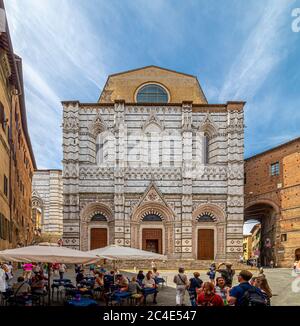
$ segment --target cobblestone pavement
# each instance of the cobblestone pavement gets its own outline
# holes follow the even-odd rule
[[[271,302],[273,306],[300,306],[300,275],[293,275],[292,270],[282,268],[280,269],[265,269],[265,274],[273,293],[273,296]],[[167,286],[159,287],[159,292],[157,297],[158,305],[165,306],[170,306],[175,305],[175,285],[173,282],[173,278],[176,273],[176,269],[172,271],[160,271],[161,276],[167,281]],[[70,278],[73,282],[75,279],[74,268],[70,268],[65,275],[65,278]],[[204,281],[208,281],[207,271],[202,270],[198,272],[201,274],[200,278]],[[133,271],[123,271],[123,273],[130,277],[134,275]],[[190,305],[188,294],[186,292],[185,301],[186,305]],[[188,278],[192,276],[192,271],[187,271]],[[152,305],[150,295],[147,300],[149,305]],[[236,275],[234,279],[234,284],[238,284]],[[15,276],[19,275],[22,273],[19,269]],[[252,270],[252,274],[256,275],[258,271]]]

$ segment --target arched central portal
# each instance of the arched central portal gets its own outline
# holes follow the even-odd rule
[[[277,212],[276,207],[269,203],[261,201],[263,202],[254,202],[246,205],[244,217],[244,221],[245,225],[250,224],[251,228],[247,230],[250,232],[252,241],[251,242],[250,250],[248,258],[256,258],[259,266],[270,266],[272,262],[276,264],[276,218]]]
[[[131,239],[132,247],[154,252],[165,255],[171,256],[174,255],[174,215],[172,211],[165,203],[149,200],[137,207],[132,214],[131,223]]]

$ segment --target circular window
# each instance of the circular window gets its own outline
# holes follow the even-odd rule
[[[138,103],[168,103],[168,94],[166,90],[162,87],[156,84],[147,84],[139,89],[137,95],[136,99]]]

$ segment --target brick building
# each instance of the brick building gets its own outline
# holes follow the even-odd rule
[[[81,103],[77,101],[63,101],[63,146],[64,244],[71,247],[86,250],[114,243],[120,245],[150,250],[168,255],[170,261],[174,259],[191,261],[238,260],[243,250],[243,215],[244,207],[243,184],[244,171],[243,167],[244,123],[243,112],[244,102],[228,102],[224,104],[208,104],[196,77],[154,66],[149,66],[109,76],[98,101],[94,103]]]
[[[245,160],[245,220],[254,219],[258,220],[262,223],[261,236],[261,258],[262,264],[268,265],[271,259],[279,266],[288,267],[292,266],[294,260],[300,258],[300,138],[298,138],[249,158]]]
[[[27,128],[22,69],[22,63],[20,58],[14,54],[11,41],[4,8],[3,1],[0,0],[1,19],[3,19],[0,25],[5,27],[0,33],[0,249],[29,244],[33,239],[33,226],[31,216],[31,183],[33,171],[36,165]]]

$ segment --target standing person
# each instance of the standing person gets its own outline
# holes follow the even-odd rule
[[[3,264],[0,264],[0,293],[5,293],[7,288],[6,277],[6,272],[4,267]]]
[[[31,279],[32,270],[33,268],[33,264],[31,263],[27,263],[23,264],[24,277],[25,281],[27,281]]]
[[[156,262],[154,260],[151,262],[151,266],[152,270],[157,267]]]
[[[207,274],[209,276],[210,282],[212,282],[214,284],[216,272],[216,267],[215,263],[212,263]]]
[[[67,270],[67,268],[65,264],[59,264],[59,272],[60,280],[63,280],[64,276],[64,274]]]
[[[189,280],[189,285],[188,290],[190,298],[191,304],[192,306],[196,306],[197,290],[200,289],[203,283],[203,282],[200,278],[200,273],[196,272],[193,273],[194,277]]]
[[[231,289],[227,291],[227,300],[229,305],[242,306],[266,306],[266,300],[263,294],[260,289],[253,286],[249,283],[252,277],[252,273],[247,270],[242,270],[238,275],[238,279],[239,285],[235,286]]]
[[[6,275],[7,275],[6,279],[7,281],[7,285],[10,285],[10,283],[13,278],[13,266],[11,262],[7,263],[9,264],[5,264],[5,265],[7,269]]]
[[[267,306],[269,306],[271,305],[271,301],[270,300],[272,296],[272,292],[267,281],[266,277],[262,276],[258,276],[260,277],[257,277],[253,285],[261,290],[265,297],[267,302]]]
[[[189,284],[188,285],[188,281],[187,277],[184,273],[184,269],[185,268],[181,267],[178,270],[178,274],[174,276],[174,280],[173,281],[176,285],[176,305],[179,306],[185,305],[184,304],[184,298],[185,292]]]
[[[197,302],[199,306],[224,306],[223,300],[222,300],[221,296],[216,294],[214,291],[214,284],[211,282],[205,282],[203,286],[203,291],[198,295]]]
[[[236,270],[232,269],[232,264],[227,262],[228,263],[222,263],[218,265],[217,270],[225,280],[226,286],[231,287],[232,287],[233,276],[235,275],[235,271]],[[223,265],[225,265],[226,268],[225,269],[221,269],[219,268]]]
[[[215,292],[218,295],[222,298],[224,305],[228,305],[227,298],[227,293],[229,289],[230,288],[226,286],[225,279],[222,277],[217,277],[216,281]]]

